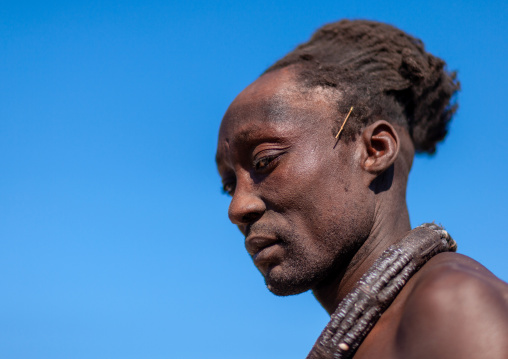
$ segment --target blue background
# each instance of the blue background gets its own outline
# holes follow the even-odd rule
[[[321,1],[317,2],[207,1],[94,1],[1,2],[0,14],[0,358],[304,358],[327,321],[327,315],[310,293],[281,299],[269,293],[245,251],[241,234],[227,220],[228,197],[221,194],[214,162],[217,131],[223,113],[236,95],[268,66],[307,38],[322,24],[342,18],[366,18],[389,22],[424,40],[428,50],[446,60],[450,69],[458,70],[462,86],[459,111],[451,126],[450,134],[434,158],[417,157],[408,187],[408,201],[413,225],[432,220],[443,223],[459,243],[459,252],[474,257],[503,279],[508,280],[506,218],[507,190],[506,139],[508,130],[506,96],[508,45],[508,1]]]

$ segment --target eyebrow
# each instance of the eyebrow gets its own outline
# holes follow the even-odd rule
[[[217,153],[216,152],[215,158],[215,162],[218,167],[222,162],[222,159],[219,158],[219,154]]]
[[[272,142],[287,143],[285,138],[281,137],[280,135],[274,134],[270,135],[264,134],[262,136],[256,133],[264,127],[260,125],[259,127],[242,130],[237,133],[232,140],[230,138],[226,138],[229,148],[241,146],[253,146],[262,142],[268,141]],[[215,159],[216,164],[219,168],[219,166],[224,164],[224,160],[220,156],[219,151],[216,152]]]
[[[257,128],[253,128],[255,129],[246,130],[242,130],[237,134],[232,142],[233,145],[236,145],[238,143],[242,143],[250,141],[254,138],[256,138],[255,131],[256,133]]]
[[[258,119],[263,119],[268,122],[272,122],[274,123],[288,121],[288,117],[294,120],[288,113],[294,108],[291,105],[284,101],[278,98],[273,98],[268,100],[261,100],[254,104],[246,105],[242,110],[249,113],[257,111],[259,116]],[[263,128],[262,124],[257,126],[259,127],[242,130],[236,134],[232,140],[228,138],[225,140],[233,146],[237,146],[240,143],[250,142],[258,138],[255,130]],[[263,137],[263,140],[272,141],[280,140],[279,136],[274,135],[272,136],[267,136]],[[219,153],[216,153],[215,160],[217,166],[221,165],[224,161],[219,157]],[[236,116],[243,116],[242,111]]]
[[[223,164],[224,161],[222,159],[219,155],[219,149],[218,149],[215,155],[215,162],[217,166],[218,167]],[[229,139],[226,139],[227,143],[229,143]]]
[[[227,141],[228,145],[232,142],[233,144],[234,145],[240,142],[241,143],[251,141],[254,136],[253,133],[253,129],[249,129],[251,130],[244,130],[240,131],[237,135],[236,134],[233,142],[228,138],[226,138],[226,143]],[[219,155],[219,151],[218,151],[215,156],[215,161],[217,165],[222,164],[223,160],[222,159]]]

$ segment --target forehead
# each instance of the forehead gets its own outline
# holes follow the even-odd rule
[[[294,69],[289,67],[268,73],[262,76],[239,94],[229,107],[222,121],[219,133],[219,146],[221,141],[230,142],[234,140],[243,141],[255,135],[260,129],[266,134],[272,131],[276,136],[276,132],[292,127],[325,126],[330,129],[332,119],[336,112],[337,95],[333,89],[316,87],[309,89],[297,81],[297,73]]]

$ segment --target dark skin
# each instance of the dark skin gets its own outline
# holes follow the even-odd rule
[[[263,275],[269,289],[277,295],[296,294],[310,289],[321,304],[331,315],[338,304],[385,249],[398,241],[411,229],[405,198],[407,180],[415,150],[405,129],[390,124],[386,119],[379,119],[366,127],[354,141],[336,141],[334,137],[337,126],[336,100],[330,88],[307,89],[296,80],[297,68],[287,67],[264,75],[244,90],[233,102],[226,113],[220,128],[217,155],[217,164],[225,189],[232,197],[228,216],[246,237],[245,245],[255,264]],[[412,277],[368,335],[353,358],[508,358],[508,287],[473,259],[454,253],[444,253],[436,256]]]

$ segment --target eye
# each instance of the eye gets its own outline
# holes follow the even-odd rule
[[[273,162],[273,161],[279,157],[279,154],[275,154],[273,155],[265,156],[260,158],[253,161],[254,169],[255,167],[256,171],[260,171],[267,170]]]
[[[223,193],[228,195],[231,196],[234,194],[235,186],[236,184],[233,182],[225,182],[222,187],[222,191]]]

